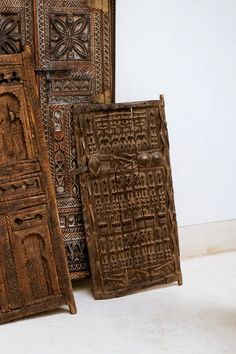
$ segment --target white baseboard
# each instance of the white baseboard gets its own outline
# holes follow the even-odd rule
[[[192,257],[199,256],[221,252],[234,251],[236,250],[236,219],[232,220],[221,221],[197,225],[185,226],[179,227],[179,238],[181,258],[188,258]]]

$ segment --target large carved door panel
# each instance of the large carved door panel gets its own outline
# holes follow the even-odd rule
[[[36,63],[39,81],[42,112],[50,158],[52,175],[55,188],[60,217],[61,226],[64,238],[69,267],[72,278],[79,278],[88,274],[88,260],[77,170],[77,155],[75,143],[74,128],[71,112],[71,106],[78,103],[101,102],[112,102],[114,93],[114,1],[71,0],[66,2],[62,0],[50,0],[46,2],[42,0],[36,0],[34,6],[35,11],[36,41]]]
[[[0,54],[11,54],[20,51],[26,42],[30,45],[34,53],[35,68],[38,75],[38,81],[40,92],[41,108],[50,158],[52,174],[60,216],[61,226],[66,249],[68,263],[72,278],[79,278],[89,274],[88,259],[83,221],[77,172],[77,160],[75,144],[73,122],[71,116],[71,104],[86,102],[95,102],[108,103],[114,101],[114,62],[115,0],[47,0],[3,0],[0,4]]]
[[[76,311],[66,261],[64,247],[60,233],[60,229],[54,192],[50,174],[50,168],[40,111],[39,101],[36,94],[36,85],[30,52],[28,47],[23,54],[17,54],[6,56],[0,56],[0,323],[57,307],[64,304],[68,304],[72,312]]]
[[[74,107],[74,117],[76,128],[81,193],[83,204],[86,233],[95,298],[107,298],[123,295],[148,286],[178,281],[180,285],[182,281],[179,260],[178,238],[170,167],[168,137],[164,109],[164,102],[162,97],[160,101],[143,102],[131,104],[97,105]]]

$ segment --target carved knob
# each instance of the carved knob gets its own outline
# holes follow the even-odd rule
[[[162,158],[162,154],[158,152],[153,152],[151,156],[152,162],[154,165],[157,165],[161,162]]]
[[[138,155],[138,163],[143,166],[144,166],[144,167],[149,165],[150,163],[150,155],[148,153],[144,152]]]

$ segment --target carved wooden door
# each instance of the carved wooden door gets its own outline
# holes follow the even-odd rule
[[[51,177],[43,126],[41,121],[39,101],[36,92],[36,85],[29,47],[24,53],[6,56],[0,55],[0,323],[57,307],[64,304],[68,304],[72,313],[76,312],[66,261],[64,246],[61,238],[55,198]]]
[[[95,298],[108,298],[123,295],[145,287],[177,281],[181,284],[182,280],[180,268],[177,230],[169,155],[169,149],[163,98],[161,100],[142,103],[86,106],[74,108],[74,118],[76,129],[81,192],[83,203],[86,233]]]
[[[63,234],[71,277],[78,278],[88,274],[88,260],[77,170],[77,161],[73,121],[71,113],[71,104],[86,102],[111,102],[114,94],[113,72],[114,68],[113,62],[114,18],[114,1],[106,0],[99,1],[91,0],[83,1],[45,0],[35,0],[36,10],[35,23],[37,36],[36,41],[36,61],[38,69],[42,111],[48,143],[52,174],[55,187],[61,226]]]
[[[71,116],[71,104],[86,102],[95,102],[108,103],[114,101],[114,32],[115,0],[11,0],[1,0],[0,5],[0,53],[9,54],[20,51],[23,43],[29,43],[35,53],[34,57],[35,65],[37,70],[43,119],[50,158],[52,174],[60,216],[60,221],[67,254],[68,263],[72,278],[79,278],[89,274],[88,269],[88,261],[77,172],[77,161],[73,123]]]

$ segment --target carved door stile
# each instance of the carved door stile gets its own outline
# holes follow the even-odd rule
[[[72,314],[76,311],[65,255],[64,247],[61,236],[56,203],[51,177],[46,143],[41,119],[31,54],[28,46],[22,54],[0,56],[0,212],[0,319],[0,323],[6,322],[25,316],[52,309],[66,303],[70,308]]]
[[[140,103],[81,106],[74,106],[74,120],[76,126],[78,157],[81,162],[79,169],[81,189],[84,207],[86,234],[88,245],[94,289],[94,294],[97,299],[124,295],[149,286],[163,284],[176,281],[181,285],[182,281],[179,259],[178,238],[175,214],[169,155],[168,137],[164,112],[164,102],[162,96],[160,101],[138,102]],[[93,189],[96,184],[97,196]]]
[[[162,138],[163,144],[165,148],[164,160],[164,165],[166,176],[166,183],[169,188],[167,188],[168,209],[167,216],[170,232],[170,237],[168,237],[166,228],[164,231],[165,233],[164,237],[171,243],[172,257],[174,260],[175,270],[178,275],[179,273],[178,280],[179,285],[182,285],[182,274],[179,270],[181,269],[180,260],[179,243],[177,222],[176,219],[176,213],[174,199],[174,194],[172,178],[170,157],[169,152],[169,141],[168,134],[166,117],[165,112],[165,106],[164,97],[162,94],[159,110],[159,115],[162,122],[163,130]],[[159,133],[157,129],[157,135]]]

